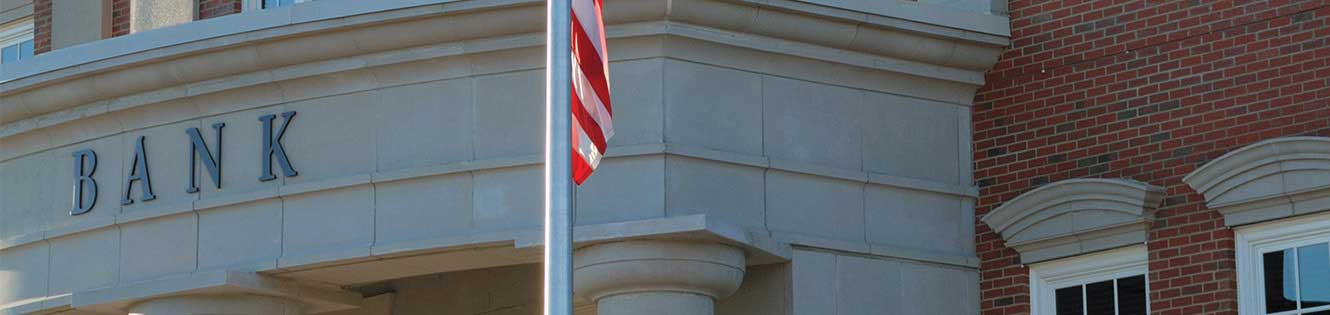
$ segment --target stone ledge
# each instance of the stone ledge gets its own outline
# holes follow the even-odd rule
[[[377,245],[363,249],[369,252],[368,256],[351,259],[304,260],[302,265],[283,266],[263,273],[289,278],[343,285],[359,284],[386,277],[397,278],[444,272],[523,264],[540,263],[543,242],[541,228],[529,228],[446,237],[403,241]],[[749,266],[788,261],[791,253],[788,245],[774,240],[762,233],[751,231],[702,215],[687,216],[579,226],[575,228],[574,241],[579,248],[609,242],[644,239],[660,239],[716,242],[742,248],[747,253]]]
[[[1153,213],[1162,200],[1164,188],[1125,179],[1072,179],[1057,182],[1032,190],[1006,202],[981,219],[1006,240],[1006,245],[1017,250],[1023,263],[1032,263],[1141,243],[1147,241],[1147,230],[1154,217]]]
[[[313,314],[342,310],[353,309],[360,306],[362,298],[359,293],[330,288],[318,287],[297,283],[293,281],[247,272],[223,271],[214,271],[190,274],[185,276],[166,278],[74,293],[70,305],[75,309],[109,313],[124,313],[135,303],[152,299],[175,296],[197,294],[252,294],[292,299],[306,304],[306,313]]]

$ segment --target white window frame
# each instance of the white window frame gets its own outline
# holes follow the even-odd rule
[[[1237,262],[1239,315],[1265,315],[1264,278],[1261,272],[1263,265],[1262,255],[1267,252],[1320,243],[1330,242],[1330,213],[1323,213],[1240,227],[1235,230],[1235,255]],[[1308,310],[1291,311],[1291,313],[1314,311]]]
[[[1030,272],[1030,294],[1032,315],[1056,315],[1055,290],[1061,288],[1141,275],[1145,276],[1146,304],[1147,315],[1150,310],[1149,292],[1148,251],[1144,244],[1126,247],[1038,263],[1029,266]]]
[[[250,12],[264,10],[262,6],[263,0],[243,0],[241,12]],[[295,0],[294,2],[297,4],[310,1],[311,0]]]
[[[4,47],[25,41],[34,39],[34,23],[31,17],[11,23],[11,26],[0,28],[0,47]]]

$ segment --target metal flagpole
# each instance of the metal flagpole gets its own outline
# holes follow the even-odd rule
[[[571,88],[571,0],[547,0],[546,100],[546,117],[544,187],[544,207],[545,213],[544,228],[544,315],[572,315],[572,197],[573,189],[571,169],[571,111],[570,106]]]

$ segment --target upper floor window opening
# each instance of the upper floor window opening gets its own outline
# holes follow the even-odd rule
[[[29,59],[34,56],[34,29],[32,19],[27,19],[0,26],[0,64],[6,64],[19,62],[23,60]]]

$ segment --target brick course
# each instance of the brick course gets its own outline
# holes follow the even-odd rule
[[[52,0],[33,0],[33,6],[34,34],[34,55],[49,52],[51,48]]]
[[[130,29],[131,14],[130,9],[130,0],[111,0],[111,37],[115,37],[130,34]]]
[[[1298,135],[1330,136],[1330,1],[1091,0],[1010,0],[1013,45],[986,77],[988,83],[976,96],[973,119],[975,178],[982,194],[975,211],[979,217],[1020,194],[1044,184],[1072,178],[1128,178],[1167,188],[1166,198],[1149,233],[1150,300],[1153,314],[1237,314],[1233,233],[1223,225],[1221,215],[1205,207],[1203,198],[1180,180],[1206,162],[1235,149],[1268,138]],[[981,261],[981,306],[983,315],[1029,314],[1028,269],[1020,264],[1017,252],[1004,246],[1000,236],[976,218],[976,248]]]

